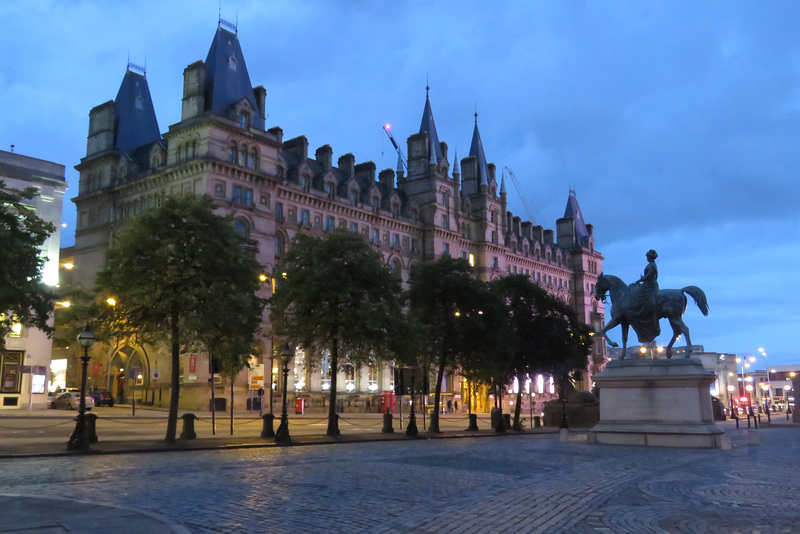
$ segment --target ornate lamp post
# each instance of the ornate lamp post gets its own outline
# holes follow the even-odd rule
[[[87,384],[87,371],[89,358],[88,349],[95,343],[95,337],[88,324],[87,324],[82,332],[78,335],[77,340],[84,349],[84,355],[80,358],[82,362],[82,372],[79,409],[79,413],[76,420],[76,426],[69,440],[67,450],[88,450],[89,446],[89,439],[85,416],[86,408],[85,400]]]
[[[287,399],[288,365],[293,355],[288,342],[280,355],[283,366],[283,371],[284,377],[283,382],[282,405],[281,421],[279,426],[275,435],[275,442],[281,444],[287,444],[291,442],[288,425],[287,404]]]

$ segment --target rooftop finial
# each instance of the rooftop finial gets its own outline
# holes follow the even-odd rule
[[[429,94],[429,88],[430,90],[429,84],[429,80],[427,74],[426,77],[426,98],[428,98]]]
[[[238,35],[238,10],[236,16],[236,22],[234,23],[226,20],[221,17],[221,1],[220,3],[218,19],[218,26],[224,26],[232,30],[236,34]]]
[[[474,112],[475,122],[477,125],[477,119],[478,115],[477,110],[477,104],[475,101],[475,110]]]

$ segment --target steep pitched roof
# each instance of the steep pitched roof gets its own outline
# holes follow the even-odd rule
[[[153,105],[146,78],[142,74],[127,70],[115,100],[116,110],[115,118],[117,129],[115,148],[126,154],[133,152],[136,148],[161,140],[161,135],[159,130]]]
[[[437,163],[441,160],[443,156],[433,116],[429,98],[426,91],[426,101],[424,109],[419,133],[428,132],[429,140],[433,151],[431,160],[433,158],[433,154],[435,154],[435,162]]]
[[[577,240],[579,244],[584,244],[589,237],[589,233],[583,218],[582,213],[578,204],[577,198],[574,190],[570,190],[568,200],[565,211],[564,218],[568,217],[573,218]]]
[[[236,34],[219,26],[206,59],[205,92],[206,110],[225,115],[229,107],[244,98],[248,100],[255,111],[251,123],[255,127],[264,129],[264,117],[262,117],[257,104],[241,48]]]
[[[477,123],[477,112],[475,115],[475,123],[469,156],[476,157],[478,162],[479,182],[480,185],[487,185],[489,177],[488,166]]]

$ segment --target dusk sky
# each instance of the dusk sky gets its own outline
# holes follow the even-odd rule
[[[70,199],[77,194],[78,174],[73,168],[85,154],[89,109],[115,98],[129,61],[144,66],[162,133],[180,120],[184,67],[207,56],[219,16],[238,24],[238,34],[252,83],[267,88],[267,127],[282,126],[285,139],[306,135],[310,150],[330,143],[335,158],[352,151],[358,162],[373,160],[379,169],[396,168],[397,156],[381,127],[388,122],[405,151],[405,138],[419,130],[427,83],[439,137],[462,158],[468,154],[476,109],[487,160],[514,170],[537,223],[551,229],[564,213],[570,188],[575,190],[586,221],[594,225],[596,249],[604,254],[604,271],[632,283],[642,274],[647,249],[657,249],[661,289],[699,285],[708,295],[711,316],[704,318],[691,302],[685,317],[694,343],[714,352],[757,355],[764,348],[755,368],[800,362],[796,341],[800,300],[798,287],[800,195],[800,3],[727,1],[434,1],[222,1],[51,1],[3,2],[0,65],[0,148],[66,165]],[[66,200],[62,246],[74,244],[75,208]],[[512,181],[507,181],[509,205],[514,214],[529,219]],[[670,328],[665,320],[659,342],[666,345]]]

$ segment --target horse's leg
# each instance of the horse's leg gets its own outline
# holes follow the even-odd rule
[[[609,346],[615,347],[619,346],[608,337],[607,332],[608,331],[614,328],[620,324],[620,319],[612,317],[612,318],[601,331],[600,333],[606,341]]]
[[[669,343],[666,349],[666,357],[671,360],[672,354],[672,348],[674,344],[677,340],[682,331],[681,327],[671,318],[668,319],[673,330],[673,334]]]
[[[626,355],[627,340],[628,336],[629,328],[629,323],[622,323],[622,328],[621,326],[622,334],[623,348],[622,355],[620,359],[625,359]]]
[[[689,329],[682,320],[681,318],[676,319],[676,320],[686,338],[686,354],[683,358],[690,358],[692,353],[692,344],[690,338]]]

